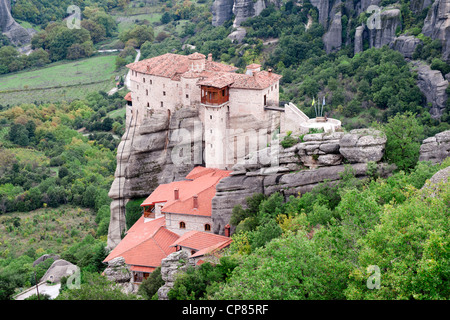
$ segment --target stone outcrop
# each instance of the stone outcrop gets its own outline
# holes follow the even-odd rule
[[[269,3],[275,4],[278,8],[281,4],[281,0],[214,0],[211,10],[213,15],[212,19],[212,23],[214,26],[218,26],[231,19],[234,14],[235,18],[233,22],[233,27],[239,27],[242,22],[248,18],[256,16],[260,14],[262,10],[266,8]]]
[[[12,43],[18,46],[28,44],[31,40],[32,33],[18,24],[14,19],[11,14],[11,4],[10,0],[0,0],[0,31],[8,37]]]
[[[373,161],[377,162],[381,160],[384,154],[384,148],[386,141],[386,136],[379,131],[368,129],[355,129],[342,136],[340,140],[340,147],[339,152],[351,163],[357,163]]]
[[[430,105],[431,103],[430,111],[430,115],[434,118],[440,118],[446,106],[447,95],[446,90],[450,82],[444,78],[439,70],[433,70],[426,64],[422,62],[418,61],[412,61],[414,68],[417,72],[418,75],[417,80],[417,85],[423,94],[425,95],[427,104]]]
[[[59,259],[60,259],[60,257],[59,255],[49,254],[45,254],[41,256],[33,262],[33,267],[34,267],[48,259],[53,259],[55,261]]]
[[[419,161],[430,161],[433,163],[440,163],[448,157],[450,156],[450,130],[449,130],[439,133],[432,137],[430,137],[424,140],[420,148],[420,152]]]
[[[258,193],[269,195],[277,191],[282,193],[286,199],[292,195],[296,196],[310,191],[316,186],[326,180],[330,183],[335,183],[341,179],[341,175],[346,168],[344,161],[350,162],[356,176],[362,178],[366,176],[368,161],[378,162],[378,169],[380,176],[387,176],[394,168],[379,162],[383,156],[386,139],[379,131],[366,129],[355,129],[346,134],[342,132],[311,134],[303,136],[303,141],[289,148],[267,148],[249,156],[233,167],[233,171],[229,177],[222,179],[216,187],[216,194],[212,202],[212,216],[214,232],[220,234],[224,234],[224,226],[229,223],[233,207],[237,205],[246,206],[246,198]],[[275,156],[279,158],[275,165],[267,159]]]
[[[342,44],[342,24],[341,19],[342,15],[341,12],[336,12],[333,18],[330,26],[327,32],[324,34],[323,39],[326,53],[327,52],[328,53],[332,52],[337,51],[341,48]]]
[[[380,29],[376,28],[372,28],[368,30],[369,38],[369,43],[370,47],[380,48],[385,45],[389,45],[394,40],[396,33],[397,27],[401,25],[400,18],[401,14],[399,9],[388,9],[380,13]]]
[[[442,59],[450,63],[450,0],[435,0],[424,21],[424,25],[422,29],[422,33],[426,36],[428,36],[434,39],[439,39],[442,44]]]
[[[130,281],[132,276],[131,272],[128,265],[125,263],[125,259],[122,257],[118,257],[113,259],[108,262],[108,267],[104,270],[103,274],[107,277],[108,280],[118,283],[126,283]]]
[[[413,36],[400,35],[399,37],[394,38],[393,42],[390,44],[390,48],[399,52],[406,58],[411,59],[416,48],[422,41],[419,39]]]
[[[363,51],[363,41],[365,29],[365,25],[364,24],[362,25],[357,27],[355,32],[354,47],[354,52],[355,54]]]
[[[46,281],[53,282],[51,283],[56,283],[60,282],[61,278],[73,275],[78,269],[79,268],[75,265],[67,261],[62,259],[59,259],[53,262],[53,263],[44,275],[40,280],[41,282]]]
[[[211,10],[212,12],[212,25],[214,26],[218,26],[222,25],[227,21],[231,19],[233,14],[232,9],[233,11],[234,0],[215,0],[213,3]]]
[[[188,254],[184,251],[178,251],[171,254],[165,258],[161,262],[161,276],[165,283],[162,287],[159,288],[157,292],[159,300],[168,300],[168,293],[173,287],[176,277],[178,273],[186,270],[190,266],[194,266],[195,264],[193,259],[188,259]]]
[[[171,114],[164,112],[156,112],[145,119],[141,126],[137,126],[127,114],[127,128],[118,147],[116,172],[115,177],[109,192],[109,197],[113,199],[110,206],[111,216],[108,235],[108,248],[112,249],[117,245],[125,228],[125,205],[130,199],[147,197],[158,185],[182,179],[197,165],[202,165],[201,149],[203,145],[203,130],[194,130],[194,126],[200,122],[198,110],[194,108],[182,108]],[[186,159],[177,164],[173,162],[180,157],[175,151],[190,155],[190,159]],[[198,136],[192,136],[193,132],[198,132]],[[176,133],[181,133],[179,137]]]

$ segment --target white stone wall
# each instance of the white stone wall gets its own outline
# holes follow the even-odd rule
[[[213,229],[212,226],[212,220],[210,216],[200,216],[181,214],[169,213],[165,213],[166,224],[166,228],[171,231],[181,236],[185,233],[192,230],[203,231],[205,232],[205,224],[209,224],[211,227],[211,233]],[[186,228],[184,229],[179,229],[179,224],[182,220],[185,224]]]
[[[204,155],[206,167],[210,167],[222,169],[226,168],[228,164],[227,159],[226,146],[227,136],[228,118],[227,113],[229,108],[229,104],[225,104],[220,107],[204,107],[203,121],[205,136],[205,146]]]

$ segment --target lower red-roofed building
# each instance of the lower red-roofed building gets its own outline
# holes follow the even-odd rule
[[[127,231],[126,235],[122,240],[109,254],[103,262],[106,263],[117,257],[123,257],[129,266],[133,276],[132,283],[138,284],[157,268],[161,265],[161,261],[171,253],[180,250],[187,251],[197,264],[202,263],[207,260],[213,260],[221,250],[227,247],[231,242],[230,238],[212,233],[211,205],[217,183],[223,178],[229,175],[230,171],[211,168],[196,167],[187,175],[185,180],[159,185],[141,205],[144,209],[143,214],[133,226]]]

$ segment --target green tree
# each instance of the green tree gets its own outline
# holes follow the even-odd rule
[[[390,163],[395,163],[399,169],[404,170],[412,169],[416,164],[418,160],[420,145],[423,138],[423,127],[416,118],[416,115],[410,112],[405,112],[407,113],[397,115],[389,119],[387,123],[381,127],[386,136],[385,158]]]

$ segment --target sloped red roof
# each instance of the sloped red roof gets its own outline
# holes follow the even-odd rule
[[[130,69],[141,73],[153,75],[170,78],[174,80],[179,80],[180,76],[188,72],[190,67],[190,61],[192,60],[205,59],[205,71],[224,72],[232,72],[237,70],[237,68],[232,66],[206,60],[204,55],[199,53],[194,53],[189,56],[169,53],[167,53],[162,55],[148,59],[126,65]],[[195,75],[200,77],[200,74]]]
[[[231,243],[232,239],[228,237],[222,236],[217,234],[198,231],[193,230],[186,233],[174,241],[171,245],[172,247],[179,246],[187,248],[198,251],[190,257],[195,257],[202,256],[215,250],[223,248],[227,246]]]
[[[197,85],[210,86],[218,88],[222,88],[226,86],[230,86],[232,88],[257,89],[264,89],[272,85],[276,82],[280,80],[282,76],[272,72],[264,71],[253,72],[253,75],[242,74],[232,73],[227,73],[219,72],[212,76],[206,78],[202,80],[198,81]]]
[[[176,54],[168,53],[159,56],[126,65],[130,69],[141,73],[170,78],[178,81],[181,77],[190,78],[199,78],[198,85],[212,86],[221,88],[228,86],[233,88],[256,89],[264,89],[270,86],[280,79],[283,76],[267,71],[261,71],[255,72],[251,75],[234,73],[238,68],[218,62],[207,60],[204,55],[196,52],[188,56]],[[190,65],[193,60],[199,60],[205,59],[205,70],[198,72],[194,71],[190,71]],[[257,68],[261,65],[253,64],[247,68]]]
[[[131,92],[129,92],[125,95],[124,99],[128,101],[132,101],[131,94]]]
[[[173,247],[169,247],[179,236],[165,228],[165,218],[163,217],[151,221],[145,222],[143,215],[128,231],[124,238],[108,255],[103,262],[107,262],[117,257],[123,257],[126,263],[130,265],[153,267],[157,267],[161,265],[161,260],[171,253],[175,251]]]
[[[160,202],[166,202],[161,209],[162,212],[208,216],[211,216],[212,206],[211,202],[216,192],[215,187],[221,179],[229,175],[230,171],[216,169],[210,168],[196,167],[185,177],[189,180],[178,181],[167,184],[159,185],[155,190],[140,206],[148,206]],[[198,207],[194,208],[193,197],[198,196]],[[179,199],[175,200],[174,189],[178,189]]]

